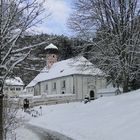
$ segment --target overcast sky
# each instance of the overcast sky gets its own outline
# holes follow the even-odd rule
[[[36,28],[35,30],[39,33],[57,34],[59,34],[59,35],[63,34],[67,36],[69,36],[71,34],[66,24],[67,24],[67,20],[69,16],[72,11],[72,1],[74,0],[46,0],[44,6],[46,10],[46,13],[49,13],[47,12],[48,10],[50,14],[51,12],[51,16],[50,16],[44,20],[44,22],[37,27]]]

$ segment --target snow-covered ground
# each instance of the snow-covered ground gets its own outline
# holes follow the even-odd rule
[[[42,137],[44,136],[42,136],[37,133],[36,133],[33,131],[23,126],[24,127],[21,127],[17,129],[16,140],[42,140]]]
[[[29,121],[28,120],[28,124],[41,128],[44,130],[51,130],[62,134],[72,138],[72,139],[77,140],[139,140],[140,138],[140,90],[138,90],[129,93],[111,97],[103,97],[85,104],[83,102],[75,103],[62,104],[58,105],[42,106],[42,116],[36,117],[37,118],[32,117],[28,117]]]

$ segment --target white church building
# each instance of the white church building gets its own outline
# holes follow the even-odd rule
[[[67,100],[70,98],[74,100],[81,100],[85,98],[85,96],[89,96],[91,100],[92,99],[96,99],[98,97],[97,92],[97,90],[104,88],[106,88],[106,84],[107,84],[105,75],[100,69],[95,67],[95,65],[94,65],[85,58],[82,56],[75,57],[70,59],[59,61],[57,61],[59,52],[57,47],[55,45],[51,44],[45,48],[46,54],[46,63],[47,63],[43,70],[26,86],[26,89],[27,93],[36,96],[42,95],[42,97],[48,98],[48,99],[53,97],[58,98],[56,97],[62,98],[66,98],[67,96]]]

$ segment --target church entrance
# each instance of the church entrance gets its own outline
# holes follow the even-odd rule
[[[93,100],[94,100],[95,95],[93,90],[91,90],[90,93],[90,99]]]

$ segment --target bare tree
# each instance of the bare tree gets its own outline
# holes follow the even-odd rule
[[[4,138],[2,139],[8,140],[6,139],[15,140],[16,138],[16,128],[20,126],[22,121],[22,118],[18,117],[18,113],[19,109],[17,105],[15,105],[11,99],[7,97],[4,98],[4,102],[3,113],[3,130]]]
[[[10,75],[10,74],[15,66],[26,58],[29,54],[32,48],[47,43],[45,42],[40,43],[32,46],[27,46],[20,48],[17,44],[18,39],[23,36],[26,32],[28,32],[30,28],[34,26],[38,23],[42,21],[44,19],[39,15],[41,15],[43,11],[42,4],[44,3],[39,3],[39,1],[37,0],[0,0],[0,140],[4,140],[3,121],[3,90],[5,78]]]
[[[140,57],[139,53],[140,49],[140,8],[138,7],[140,2],[139,0],[82,0],[76,0],[75,5],[75,10],[69,21],[70,28],[77,32],[80,36],[87,40],[88,40],[88,44],[84,45],[83,50],[84,52],[90,46],[88,53],[90,60],[96,62],[96,64],[108,74],[110,75],[112,79],[117,83],[122,85],[124,93],[128,91],[129,83],[135,79],[139,73],[140,65]]]

